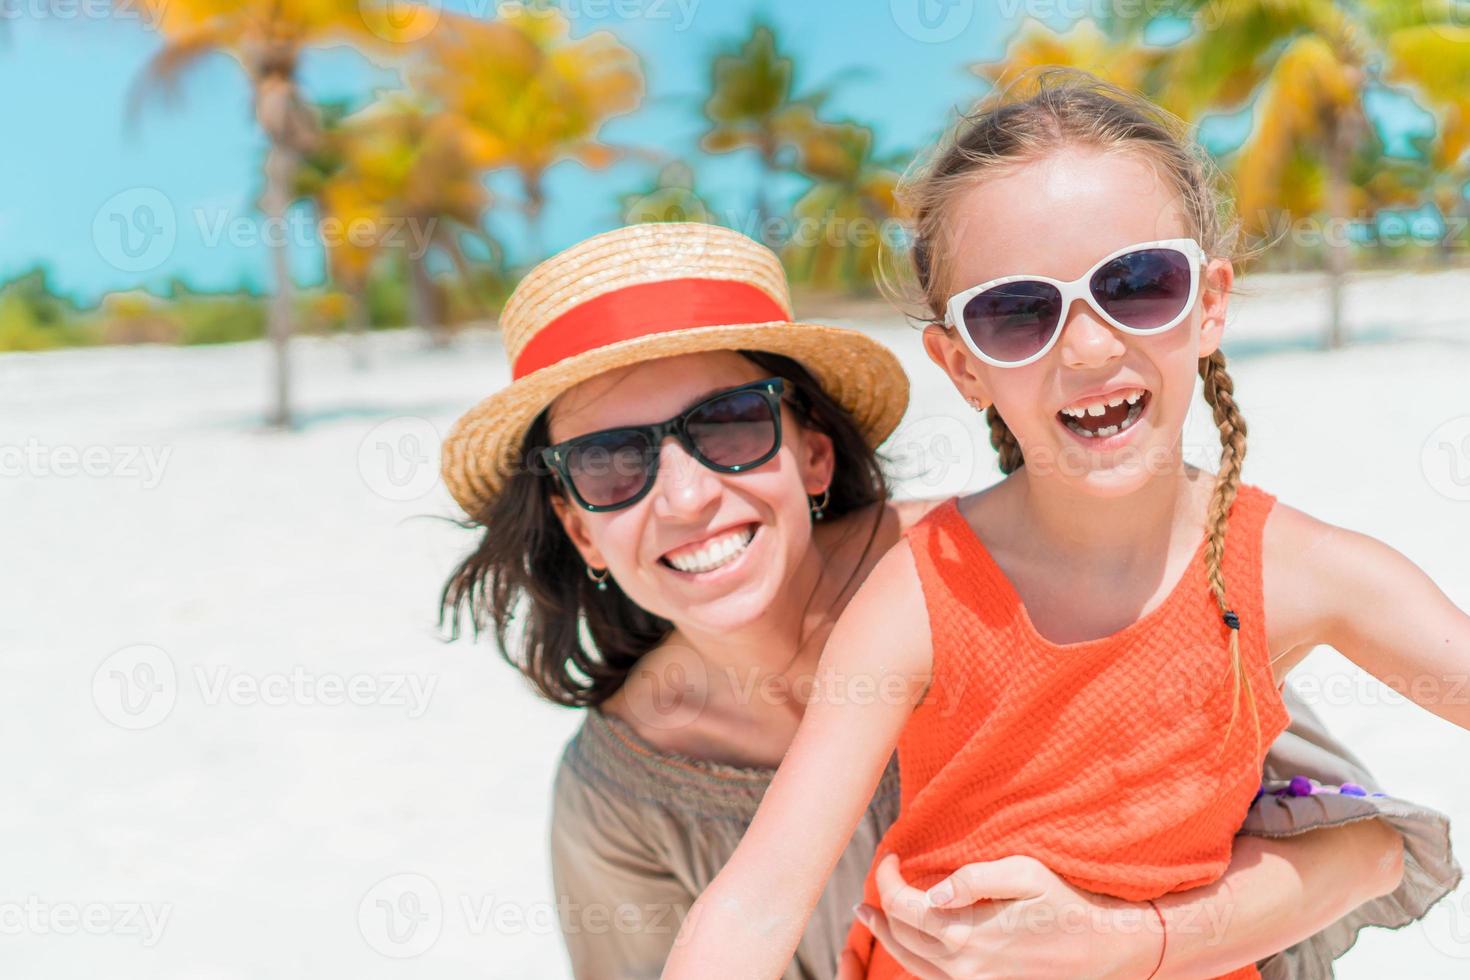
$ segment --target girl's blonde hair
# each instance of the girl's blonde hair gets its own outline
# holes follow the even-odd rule
[[[927,314],[918,319],[942,325],[950,286],[945,251],[946,220],[954,194],[987,177],[1073,146],[1138,154],[1154,165],[1178,192],[1189,230],[1209,256],[1241,262],[1248,257],[1239,250],[1239,227],[1226,195],[1216,189],[1224,179],[1182,120],[1151,102],[1078,69],[1045,67],[1026,71],[964,116],[927,162],[905,178],[902,197],[913,218],[912,276]],[[1223,564],[1229,512],[1238,492],[1248,430],[1236,403],[1224,353],[1218,350],[1198,362],[1205,395],[1221,437],[1220,465],[1207,517],[1207,576],[1227,630],[1235,683],[1231,725],[1236,720],[1242,683],[1254,717],[1257,711],[1239,650],[1239,620],[1228,604]],[[999,452],[1001,471],[1010,474],[1025,464],[1022,448],[994,405],[986,412],[992,446]],[[892,295],[894,279],[885,276],[884,284]]]

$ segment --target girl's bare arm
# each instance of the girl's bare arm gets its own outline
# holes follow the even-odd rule
[[[926,611],[913,559],[905,541],[883,557],[840,617],[825,647],[815,680],[815,694],[750,826],[728,862],[691,908],[664,968],[664,978],[778,977],[787,967],[835,865],[869,803],[911,711],[923,695],[932,658]]]
[[[1317,644],[1327,643],[1368,672],[1441,717],[1470,730],[1470,615],[1457,607],[1418,566],[1396,550],[1371,537],[1330,525],[1278,503],[1268,519],[1266,541],[1266,618],[1272,634],[1272,651],[1281,651],[1273,666],[1278,681]]]

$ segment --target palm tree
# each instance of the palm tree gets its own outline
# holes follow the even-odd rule
[[[1307,154],[1321,166],[1321,198],[1315,212],[1325,214],[1329,227],[1344,228],[1354,215],[1353,204],[1367,189],[1354,182],[1354,173],[1366,176],[1361,160],[1381,154],[1381,146],[1365,111],[1365,96],[1391,76],[1418,85],[1433,72],[1404,59],[1409,53],[1426,64],[1443,60],[1464,64],[1463,29],[1455,25],[1452,4],[1433,0],[1413,4],[1394,0],[1358,0],[1350,5],[1323,0],[1240,0],[1223,4],[1188,0],[1196,26],[1192,36],[1172,50],[1159,82],[1162,91],[1171,92],[1175,110],[1194,118],[1206,111],[1235,112],[1253,103],[1257,122],[1250,137],[1234,156],[1247,228],[1256,213],[1268,213],[1294,158]],[[1346,234],[1329,235],[1325,250],[1329,297],[1327,346],[1340,348],[1344,344],[1343,300],[1350,249]],[[1465,97],[1463,75],[1459,92],[1423,86],[1419,91],[1432,104]]]
[[[1010,87],[1023,73],[1044,67],[1055,66],[1083,69],[1125,89],[1148,92],[1154,87],[1150,82],[1151,75],[1157,71],[1163,57],[1161,49],[1139,43],[1136,38],[1109,31],[1099,22],[1084,19],[1077,22],[1065,33],[1060,33],[1029,17],[1017,31],[1000,60],[973,64],[969,70],[995,87]],[[1018,89],[1017,95],[1029,94]]]
[[[361,236],[336,238],[326,235],[326,223],[329,218],[344,228],[373,217],[345,207],[341,201],[328,202],[328,184],[337,180],[346,166],[342,138],[338,135],[349,109],[345,102],[330,102],[317,106],[322,137],[310,153],[304,155],[293,179],[294,196],[309,201],[315,208],[321,225],[327,277],[339,293],[347,298],[346,327],[354,337],[352,348],[354,366],[360,368],[367,366],[364,336],[370,327],[365,294],[376,252]]]
[[[783,251],[793,281],[824,289],[843,288],[856,291],[872,284],[885,251],[903,245],[893,239],[897,218],[904,216],[896,195],[903,155],[877,160],[873,154],[874,134],[870,128],[851,122],[824,123],[811,120],[806,127],[806,135],[798,146],[797,169],[813,181],[812,187],[794,204],[795,234]]]
[[[533,260],[542,257],[540,221],[545,201],[544,176],[551,165],[568,158],[592,168],[606,167],[623,152],[598,140],[607,119],[637,109],[644,95],[644,80],[638,56],[606,30],[573,40],[568,19],[558,9],[505,5],[496,21],[485,21],[444,14],[445,25],[430,38],[432,57],[426,60],[415,82],[447,111],[465,120],[465,143],[475,164],[487,168],[510,167],[520,178]]]
[[[351,44],[399,52],[403,40],[421,37],[438,13],[431,8],[414,6],[405,11],[362,0],[141,0],[165,42],[146,68],[134,97],[134,110],[147,90],[176,85],[185,70],[206,54],[223,53],[239,62],[251,84],[256,119],[268,141],[260,208],[269,226],[284,227],[301,159],[319,146],[319,127],[315,112],[301,97],[297,71],[302,51],[320,45]],[[275,360],[274,391],[267,423],[284,429],[292,424],[289,348],[293,294],[284,235],[266,235],[271,254],[275,290],[268,315],[268,332]]]
[[[1470,26],[1441,23],[1410,23],[1401,26],[1388,37],[1389,66],[1384,76],[1385,83],[1407,85],[1424,94],[1437,116],[1436,134],[1426,154],[1430,176],[1427,194],[1447,219],[1470,219],[1470,204],[1465,195],[1470,175]],[[1451,248],[1447,238],[1441,244],[1441,257]]]
[[[363,289],[374,262],[385,253],[400,256],[408,270],[414,321],[427,329],[436,347],[448,342],[440,298],[428,268],[428,253],[435,249],[449,258],[468,289],[472,289],[476,278],[460,244],[462,235],[475,239],[492,256],[499,250],[481,226],[491,200],[480,169],[471,161],[465,122],[452,114],[431,110],[409,95],[389,95],[324,130],[331,162],[313,194],[324,219],[331,219],[333,234],[323,236],[334,279],[356,302],[360,314]]]
[[[1252,103],[1256,122],[1243,145],[1231,155],[1243,228],[1259,235],[1277,216],[1285,216],[1290,234],[1297,235],[1295,215],[1320,214],[1327,218],[1323,252],[1328,278],[1327,347],[1337,348],[1345,342],[1343,303],[1351,246],[1346,230],[1352,217],[1349,175],[1352,161],[1375,137],[1363,106],[1369,54],[1361,27],[1352,22],[1350,12],[1326,0],[1309,0],[1287,5],[1253,0],[1210,10],[1212,22],[1173,50],[1159,85],[1170,94],[1171,108],[1193,118],[1210,111],[1237,111]]]
[[[787,150],[793,150],[809,125],[819,97],[798,100],[792,99],[793,59],[780,52],[773,28],[756,22],[747,40],[713,59],[711,93],[703,108],[711,126],[701,139],[701,148],[708,153],[724,153],[753,148],[759,158],[761,175],[753,201],[756,229],[763,229],[772,212],[768,189],[777,174],[791,169],[782,162]]]
[[[1247,230],[1260,231],[1284,214],[1324,213],[1330,229],[1324,252],[1329,284],[1328,347],[1344,343],[1343,295],[1350,250],[1344,230],[1354,214],[1354,203],[1373,203],[1373,189],[1353,181],[1372,177],[1361,161],[1381,156],[1381,148],[1364,109],[1365,97],[1381,78],[1400,78],[1419,86],[1432,103],[1455,100],[1463,113],[1464,75],[1434,75],[1422,66],[1442,61],[1463,65],[1466,57],[1448,0],[1406,4],[1396,0],[1359,0],[1351,5],[1322,0],[1179,0],[1170,14],[1192,19],[1192,33],[1176,45],[1154,46],[1140,44],[1155,15],[1135,7],[1093,25],[1083,23],[1067,37],[1035,24],[1021,34],[1013,52],[1022,64],[1050,56],[1056,62],[1087,67],[1113,82],[1139,90],[1186,120],[1253,107],[1256,119],[1251,135],[1228,159],[1238,185],[1240,210]],[[977,72],[995,80],[1007,67],[977,66]]]

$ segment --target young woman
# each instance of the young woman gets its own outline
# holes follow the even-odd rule
[[[688,907],[734,852],[812,697],[817,658],[837,617],[878,560],[931,504],[888,502],[874,449],[896,426],[907,400],[907,380],[890,352],[857,332],[792,322],[784,277],[774,254],[734,232],[702,225],[650,225],[600,235],[543,263],[521,283],[501,319],[515,381],[468,412],[445,441],[445,482],[485,535],[445,587],[444,613],[491,630],[507,657],[547,699],[590,709],[556,776],[551,857],[563,931],[578,978],[658,976]],[[1231,866],[1219,883],[1160,902],[1174,926],[1172,968],[1184,972],[1223,958],[1243,964],[1285,949],[1271,961],[1278,975],[1307,976],[1346,948],[1363,924],[1403,925],[1444,892],[1448,831],[1439,815],[1390,798],[1266,796],[1253,807],[1247,827],[1265,836],[1238,838]],[[1026,932],[994,922],[967,935],[965,953],[1004,962],[1028,976],[1078,976],[1126,969],[1157,953],[1158,935],[1125,925],[1139,908],[1069,888],[1042,868],[1032,868],[1029,895],[1012,903],[1032,909],[1086,908],[1088,928]],[[897,815],[898,771],[890,761],[783,976],[831,978],[878,842]],[[1334,784],[1370,778],[1300,710],[1297,725],[1274,744],[1264,775],[1273,788],[1297,774]],[[898,917],[873,920],[883,944],[941,970],[960,962],[894,904]],[[976,886],[1015,869],[981,864],[964,870]],[[879,878],[884,895],[900,895],[907,886],[892,874]]]

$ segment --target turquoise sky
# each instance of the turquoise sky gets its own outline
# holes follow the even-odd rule
[[[16,0],[0,20],[0,91],[4,91],[4,150],[0,158],[0,278],[44,262],[58,287],[88,301],[108,289],[158,287],[177,276],[204,290],[267,283],[267,251],[254,231],[263,141],[253,122],[245,78],[236,63],[220,55],[204,60],[187,76],[177,99],[153,97],[131,125],[126,114],[134,82],[161,42],[132,4],[83,0],[54,7],[43,0]],[[744,155],[710,158],[691,154],[703,124],[699,108],[706,90],[711,53],[744,34],[755,15],[772,23],[798,63],[797,92],[835,84],[828,112],[875,125],[882,153],[910,151],[932,142],[960,108],[984,92],[966,65],[999,56],[1018,22],[1002,12],[1026,10],[1026,4],[969,0],[814,0],[776,3],[741,0],[560,0],[578,35],[610,29],[642,56],[649,92],[642,110],[613,121],[603,134],[611,142],[658,148],[695,161],[699,189],[721,213],[749,202],[754,170]],[[619,196],[648,186],[656,168],[631,161],[594,174],[567,162],[549,175],[545,243],[551,250],[618,224]],[[304,85],[313,99],[365,101],[375,88],[398,85],[396,70],[372,65],[345,48],[310,53],[302,67]],[[1390,145],[1408,152],[1408,137],[1429,125],[1423,114],[1390,98],[1379,114]],[[321,251],[309,244],[293,250],[294,269],[303,284],[321,281]],[[489,227],[514,251],[522,240],[520,221],[510,207],[492,214]],[[458,0],[445,5],[463,12],[485,14],[491,0]],[[1217,126],[1226,140],[1250,121],[1244,117]]]

